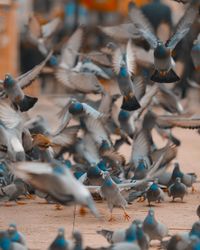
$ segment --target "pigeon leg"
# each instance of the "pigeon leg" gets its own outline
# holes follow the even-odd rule
[[[131,218],[125,210],[124,208],[124,217],[125,221],[129,221]]]
[[[87,213],[86,209],[84,208],[86,207],[81,206],[79,212],[79,213],[81,216],[85,216]]]
[[[116,220],[111,212],[110,217],[108,221],[111,222],[112,222],[116,221]]]
[[[144,196],[143,196],[139,197],[140,198],[136,201],[139,202],[144,202],[145,199]]]
[[[62,205],[58,204],[56,204],[55,207],[56,210],[62,210],[63,209]]]
[[[45,205],[49,203],[45,200],[43,201],[36,202],[41,205]]]
[[[10,201],[6,201],[5,203],[4,201],[4,206],[7,207],[12,207],[13,205]]]
[[[16,201],[16,204],[19,205],[26,205],[27,203],[23,201]]]
[[[35,196],[31,194],[28,194],[26,195],[27,199],[34,200],[35,200]]]
[[[195,193],[197,191],[193,185],[192,186],[192,193]]]

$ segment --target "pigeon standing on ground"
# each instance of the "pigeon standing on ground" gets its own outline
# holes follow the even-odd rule
[[[181,178],[177,177],[175,181],[175,183],[170,186],[169,185],[168,191],[170,198],[172,195],[172,200],[173,202],[176,198],[180,198],[182,202],[185,195],[187,192],[187,188],[185,184],[181,183]]]
[[[168,231],[167,227],[163,224],[157,221],[155,218],[154,210],[151,207],[148,212],[148,214],[145,219],[143,223],[143,229],[146,234],[150,237],[150,240],[158,240],[162,241],[162,239],[168,235]]]
[[[114,207],[120,207],[122,208],[124,212],[124,216],[125,220],[129,220],[130,218],[126,211],[127,204],[128,206],[127,202],[121,193],[117,185],[111,178],[109,173],[107,173],[105,177],[103,185],[102,184],[101,189],[100,191],[102,196],[106,199],[111,215],[109,221],[114,221],[115,219],[113,216],[112,212]]]

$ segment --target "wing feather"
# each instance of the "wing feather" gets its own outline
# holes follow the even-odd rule
[[[194,6],[190,5],[187,9],[184,15],[180,20],[173,35],[172,36],[166,44],[167,47],[173,50],[182,38],[189,32],[190,28],[194,21],[197,16],[198,12],[198,9]]]

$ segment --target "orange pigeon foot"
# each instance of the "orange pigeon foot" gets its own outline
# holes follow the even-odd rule
[[[124,210],[124,219],[125,221],[129,221],[131,218]]]

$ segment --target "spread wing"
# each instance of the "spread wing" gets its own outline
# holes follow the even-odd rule
[[[22,89],[28,87],[36,78],[40,73],[44,67],[47,62],[50,58],[52,54],[52,52],[50,52],[48,56],[47,56],[45,60],[44,60],[39,64],[34,67],[34,68],[22,75],[17,78],[16,79],[16,80],[18,84]]]
[[[79,27],[72,35],[68,40],[64,46],[63,47],[61,53],[61,62],[60,66],[62,66],[63,65],[65,67],[72,68],[75,66],[77,55],[79,51],[83,41],[83,31],[84,33],[83,27]]]
[[[132,38],[134,39],[140,38],[141,36],[140,32],[138,32],[134,24],[132,23],[128,23],[126,24],[122,24],[115,26],[109,26],[107,27],[99,26],[99,29],[108,36],[112,37],[114,39],[120,41],[128,40]]]
[[[179,42],[185,35],[189,32],[190,28],[194,21],[197,16],[198,12],[198,9],[191,5],[190,5],[186,11],[184,15],[180,20],[173,35],[172,36],[166,44],[167,47],[173,50]]]
[[[158,116],[156,120],[156,122],[159,127],[167,129],[168,128],[178,127],[188,129],[199,129],[200,127],[200,116],[185,117],[177,116]]]
[[[6,128],[13,129],[17,127],[21,124],[22,124],[22,118],[19,113],[18,113],[13,109],[6,103],[1,102],[0,105],[0,121]]]
[[[126,61],[129,74],[134,74],[136,69],[136,60],[135,55],[132,44],[131,40],[129,40],[127,44],[126,53]]]
[[[42,27],[41,25],[42,34],[44,38],[48,38],[56,31],[59,26],[61,22],[61,19],[57,17],[55,18],[49,22],[45,24]]]
[[[157,42],[158,40],[154,33],[153,29],[151,25],[147,19],[143,14],[141,11],[141,10],[134,6],[130,6],[129,11],[129,16],[131,20],[136,27],[137,29],[140,33],[154,50],[157,46]]]

